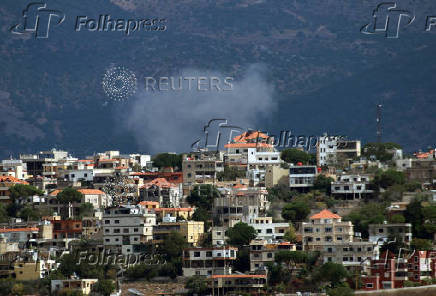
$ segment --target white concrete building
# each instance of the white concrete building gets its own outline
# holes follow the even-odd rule
[[[190,248],[184,250],[183,261],[183,275],[186,277],[197,275],[201,276],[220,275],[228,275],[232,273],[231,265],[236,259],[238,249],[234,247],[214,247],[212,248]]]
[[[257,239],[274,240],[283,239],[285,233],[289,228],[289,223],[273,223],[272,217],[258,217],[253,219],[253,223],[248,224],[251,226],[257,231]]]
[[[398,238],[402,242],[408,245],[412,242],[412,224],[408,223],[388,223],[386,222],[382,224],[369,224],[369,241],[377,243],[381,245],[388,241],[388,240]]]
[[[113,248],[122,253],[123,254],[130,254],[139,253],[141,252],[134,247],[142,243],[152,240],[153,236],[153,226],[156,225],[156,215],[148,212],[142,208],[134,206],[124,206],[120,207],[106,208],[103,217],[103,242],[105,247]]]
[[[309,165],[311,166],[291,166],[289,170],[289,185],[291,189],[302,190],[306,190],[311,187],[313,187],[313,184],[317,175],[317,167],[315,166]]]
[[[319,166],[328,165],[334,165],[340,162],[352,159],[361,155],[361,142],[358,140],[346,140],[342,137],[336,136],[329,136],[325,134],[319,138],[317,145],[317,163]]]
[[[360,199],[366,196],[372,195],[374,191],[370,187],[370,177],[366,175],[345,174],[339,176],[337,181],[331,183],[331,191],[333,195],[337,198],[346,200],[349,199]]]

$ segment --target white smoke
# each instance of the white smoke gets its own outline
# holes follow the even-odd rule
[[[183,152],[189,151],[193,142],[202,136],[203,128],[212,118],[227,118],[229,124],[237,125],[244,128],[262,126],[262,119],[267,119],[275,109],[276,105],[273,100],[273,87],[265,81],[265,67],[258,65],[251,65],[241,77],[234,77],[231,91],[198,91],[195,82],[190,90],[184,85],[183,90],[147,91],[144,86],[140,88],[134,98],[125,123],[127,128],[135,137],[141,150],[153,153],[168,151]],[[188,69],[173,77],[220,77],[221,89],[226,88],[223,81],[226,76],[216,72]]]

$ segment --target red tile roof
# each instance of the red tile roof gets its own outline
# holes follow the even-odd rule
[[[253,148],[262,147],[266,147],[270,148],[274,146],[272,144],[262,143],[230,143],[223,146],[226,148]]]
[[[0,183],[12,183],[28,185],[29,183],[25,181],[19,179],[11,176],[0,176]]]
[[[98,189],[79,189],[76,191],[78,191],[84,195],[100,195],[105,194],[104,192]],[[54,190],[48,195],[52,196],[56,196],[62,191],[60,190]]]
[[[167,181],[167,179],[163,178],[156,178],[151,181],[144,184],[141,188],[149,188],[154,185],[155,185],[161,188],[166,188],[175,187],[175,184],[172,183]]]
[[[39,229],[35,227],[29,227],[27,228],[18,228],[0,229],[0,233],[17,232],[32,232],[39,231]]]
[[[232,274],[234,275],[213,275],[209,277],[213,279],[220,278],[264,278],[268,277],[266,275],[262,275],[258,274],[254,275],[236,274]]]
[[[310,217],[310,219],[341,219],[342,217],[338,215],[333,213],[330,211],[326,209],[325,209],[320,212]]]
[[[157,208],[153,210],[156,212],[163,212],[161,211],[170,212],[185,211],[189,212],[193,211],[193,208]]]

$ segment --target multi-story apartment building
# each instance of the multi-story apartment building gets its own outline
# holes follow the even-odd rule
[[[26,164],[28,174],[34,177],[39,176],[44,176],[43,172],[45,171],[47,176],[55,177],[56,173],[56,170],[44,170],[44,164],[55,163],[60,160],[68,158],[68,152],[54,149],[48,151],[42,151],[37,154],[25,155],[20,155],[20,159]]]
[[[8,176],[16,178],[22,180],[24,180],[28,178],[27,171],[27,167],[25,163],[21,160],[12,159],[8,159],[6,160],[2,160],[0,164],[0,176]]]
[[[232,274],[230,275],[213,275],[207,278],[208,287],[210,291],[210,294],[219,295],[264,295],[265,293],[264,289],[267,282],[267,274]]]
[[[204,183],[214,183],[217,179],[217,173],[224,171],[223,153],[215,151],[201,151],[199,152],[193,152],[189,154],[183,156],[182,168],[183,172],[183,181],[186,188],[192,188],[195,184]]]
[[[0,202],[11,202],[10,193],[9,188],[15,185],[19,184],[28,185],[29,183],[27,182],[11,176],[0,176]]]
[[[227,227],[215,226],[211,228],[212,236],[212,245],[215,246],[220,246],[225,245],[228,238],[226,235],[226,233]]]
[[[408,223],[388,223],[386,222],[382,224],[369,224],[369,240],[379,244],[383,244],[389,240],[397,239],[406,244],[410,245],[412,238],[412,224]]]
[[[325,134],[318,139],[317,146],[317,162],[318,166],[331,165],[335,165],[339,163],[342,163],[360,156],[361,154],[361,142],[358,140],[345,140],[344,138],[337,136],[329,136]]]
[[[124,254],[132,254],[140,252],[137,247],[142,243],[153,240],[153,228],[156,224],[156,215],[148,212],[144,208],[133,206],[122,206],[120,207],[113,207],[105,209],[103,216],[103,240],[104,246],[114,249],[118,252]]]
[[[258,217],[253,219],[252,223],[248,224],[251,226],[257,231],[257,238],[268,240],[276,240],[283,239],[285,233],[289,228],[289,223],[275,223],[272,221],[272,217]]]
[[[214,199],[213,214],[214,218],[218,219],[224,226],[228,227],[232,227],[239,222],[250,223],[256,218],[258,217],[260,212],[259,205],[253,204],[247,204],[242,202],[238,197],[230,196],[222,196]]]
[[[303,247],[306,250],[322,250],[324,245],[327,243],[339,243],[352,242],[354,233],[351,221],[343,222],[342,217],[325,209],[320,212],[310,217],[310,222],[303,222],[300,230],[302,235]]]
[[[322,247],[320,253],[323,263],[332,262],[344,265],[348,269],[359,270],[359,272],[364,271],[369,265],[371,260],[379,258],[379,247],[376,243],[369,241],[354,241],[352,242],[340,242],[330,243],[326,242]]]
[[[184,250],[183,263],[183,275],[186,277],[197,275],[205,276],[216,275],[216,274],[223,275],[232,273],[232,265],[236,258],[238,249],[234,247],[215,247],[211,248],[190,248]]]
[[[283,241],[278,241],[268,240],[256,238],[250,242],[250,271],[253,272],[260,270],[266,270],[266,265],[270,262],[274,262],[275,258],[275,254],[279,251],[296,251],[296,245],[292,243]]]
[[[92,288],[98,281],[98,279],[67,279],[65,280],[51,280],[51,293],[55,294],[63,289],[67,289],[79,292],[84,295],[88,295],[92,292]]]
[[[318,173],[317,167],[309,165],[309,166],[298,165],[296,166],[291,166],[289,170],[289,185],[291,189],[302,191],[307,191],[311,186],[312,188],[316,177]]]
[[[408,254],[403,253],[398,255],[390,252],[385,252],[381,254],[379,259],[371,261],[371,266],[369,274],[361,278],[363,285],[363,290],[371,291],[372,290],[389,289],[400,288],[404,287],[405,281],[410,281],[420,283],[424,280],[432,280],[436,279],[436,255],[435,251],[412,251],[412,253]]]
[[[196,247],[199,243],[203,237],[204,231],[204,221],[182,221],[176,222],[175,219],[170,222],[164,219],[164,221],[153,227],[153,244],[160,244],[173,232],[181,233],[190,245]]]
[[[332,195],[336,198],[345,200],[352,199],[359,199],[371,196],[374,192],[371,188],[370,177],[367,175],[357,175],[345,174],[338,177],[337,181],[331,183],[331,189]]]
[[[183,196],[182,187],[182,183],[178,184],[169,182],[164,178],[157,178],[144,184],[140,189],[140,201],[151,201],[158,202],[163,207],[167,207],[167,208],[180,206],[180,200]]]

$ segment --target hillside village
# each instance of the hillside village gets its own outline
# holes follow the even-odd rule
[[[133,154],[123,154],[118,151],[107,151],[82,158],[75,157],[68,152],[54,149],[5,159],[0,162],[0,295],[274,295],[278,293],[293,295],[309,292],[319,295],[350,295],[359,291],[376,291],[436,284],[436,149],[406,154],[407,148],[394,143],[367,143],[324,134],[317,139],[316,151],[310,153],[300,148],[277,149],[266,134],[258,131],[247,131],[235,137],[220,150],[200,149],[187,153]]]

